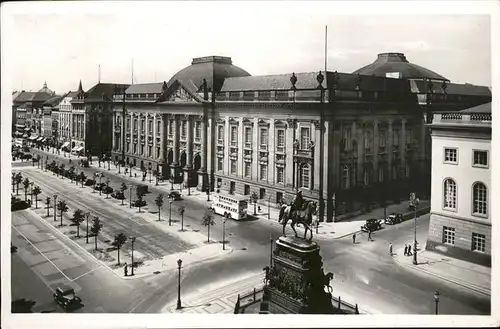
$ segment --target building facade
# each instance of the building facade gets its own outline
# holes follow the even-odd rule
[[[160,90],[160,84],[141,95],[137,88],[135,93],[126,93],[125,102],[115,99],[113,157],[138,166],[158,168],[164,178],[202,189],[220,190],[247,195],[255,191],[260,198],[273,203],[290,200],[297,191],[302,190],[305,197],[319,202],[319,220],[341,220],[380,203],[406,200],[409,192],[416,192],[420,196],[430,195],[430,139],[424,124],[426,115],[437,109],[460,109],[490,101],[492,96],[488,88],[453,84],[428,69],[414,75],[415,65],[402,67],[396,78],[390,61],[409,64],[401,53],[390,53],[379,57],[372,67],[363,69],[367,75],[330,72],[288,73],[283,75],[253,76],[233,65],[230,58],[216,56],[193,59],[192,65],[180,71]]]
[[[54,125],[53,120],[53,116],[54,116],[53,112],[58,112],[59,103],[63,100],[63,96],[56,96],[46,101],[43,105],[43,131],[42,136],[46,137],[52,146],[54,139],[55,132],[53,129]]]
[[[71,142],[71,136],[73,108],[71,103],[72,99],[76,96],[77,92],[70,91],[64,96],[59,104],[57,131],[57,145],[60,147],[70,148]],[[81,82],[80,82],[78,90],[82,90],[81,87]]]
[[[487,103],[473,108],[458,112],[435,113],[432,122],[428,125],[431,131],[432,141],[432,184],[431,217],[427,245],[427,249],[446,254],[480,264],[491,266],[491,155],[491,132],[492,126],[491,103]]]
[[[71,150],[80,152],[84,152],[89,155],[111,155],[113,132],[113,98],[115,94],[124,92],[124,90],[130,86],[123,84],[99,83],[86,92],[84,92],[80,82],[78,90],[70,102],[72,110],[69,126],[69,133],[71,141],[70,146]]]

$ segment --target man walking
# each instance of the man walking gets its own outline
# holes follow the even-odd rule
[[[352,237],[353,243],[354,245],[356,242],[356,233],[354,233]]]
[[[412,249],[411,244],[408,244],[408,249],[407,254],[408,256],[412,256]]]
[[[393,247],[392,242],[390,242],[389,247],[389,252],[390,256],[393,256]]]
[[[370,230],[368,233],[368,241],[373,241],[371,237],[372,233]]]
[[[407,256],[408,254],[408,246],[409,245],[405,244],[404,251],[404,255]]]

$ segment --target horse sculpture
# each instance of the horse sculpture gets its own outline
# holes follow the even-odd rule
[[[301,224],[305,227],[304,235],[304,239],[306,239],[307,232],[310,231],[310,236],[309,241],[311,241],[313,236],[312,228],[311,227],[313,215],[316,214],[317,205],[316,202],[308,201],[304,201],[305,207],[301,209],[292,210],[291,205],[283,205],[280,210],[278,223],[282,223],[283,227],[283,235],[286,236],[285,229],[287,224],[290,219],[291,223],[290,225],[295,234],[296,238],[298,235],[295,229],[295,225]]]

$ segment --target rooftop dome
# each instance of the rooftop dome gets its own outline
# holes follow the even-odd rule
[[[444,80],[449,81],[448,79],[430,70],[415,64],[408,62],[408,61],[403,53],[381,53],[373,63],[365,66],[353,72],[353,74],[369,75],[394,77],[410,79],[420,79],[427,78],[435,80]]]
[[[206,79],[209,92],[214,86],[216,92],[219,92],[223,84],[225,78],[234,77],[251,76],[248,72],[236,66],[232,65],[232,61],[230,57],[214,56],[207,56],[209,57],[193,58],[191,65],[177,72],[169,81],[167,85],[170,86],[175,80],[179,80],[188,87],[192,88],[194,92],[197,92],[203,84],[203,79]]]
[[[47,87],[47,83],[45,81],[43,87],[43,88],[38,91],[40,93],[45,93],[52,96],[55,95],[55,92],[51,90]]]

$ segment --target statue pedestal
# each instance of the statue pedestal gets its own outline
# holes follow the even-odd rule
[[[280,237],[276,242],[276,248],[273,253],[273,266],[269,272],[269,282],[264,291],[265,296],[263,302],[271,314],[334,314],[335,310],[331,301],[331,293],[325,292],[326,286],[329,282],[324,273],[322,259],[319,253],[320,248],[315,242],[311,242],[300,238],[292,237]]]

